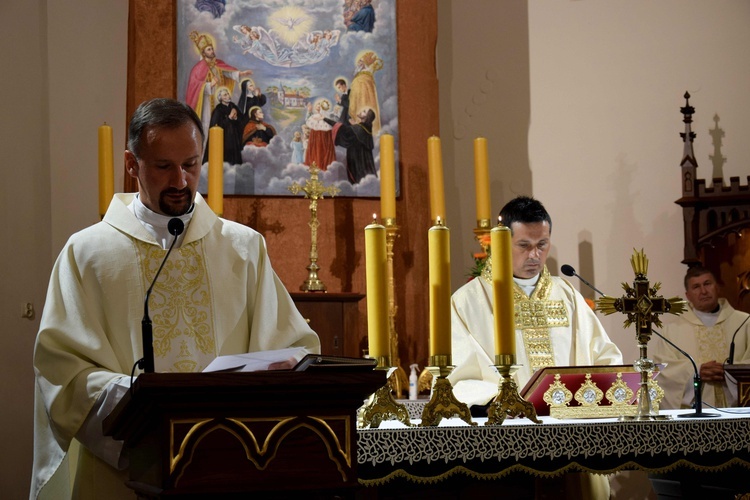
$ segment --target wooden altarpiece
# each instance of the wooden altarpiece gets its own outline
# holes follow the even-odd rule
[[[127,394],[104,423],[104,433],[125,441],[125,451],[129,457],[129,480],[126,484],[141,498],[201,498],[203,494],[211,498],[243,497],[284,498],[303,495],[314,498],[321,495],[345,495],[357,487],[356,411],[367,397],[385,384],[385,370],[342,369],[335,370],[281,371],[241,373],[152,373],[140,375],[133,384],[133,390]]]
[[[728,186],[721,176],[712,179],[712,185],[708,187],[706,179],[697,178],[698,163],[693,150],[693,142],[696,135],[692,130],[693,115],[696,109],[689,103],[690,94],[685,92],[685,105],[681,109],[685,130],[681,135],[684,145],[682,159],[680,164],[682,197],[674,202],[682,207],[685,245],[683,263],[690,267],[701,263],[711,270],[723,284],[723,294],[734,308],[750,313],[750,241],[743,235],[750,226],[750,175],[742,185],[740,177],[730,177]],[[724,160],[720,150],[723,132],[717,127],[710,132],[714,139],[714,153],[711,157],[715,162]]]

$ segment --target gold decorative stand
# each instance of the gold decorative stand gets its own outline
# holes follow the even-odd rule
[[[440,356],[430,356],[429,361],[431,365],[426,368],[431,373],[435,382],[433,386],[430,400],[425,406],[423,410],[420,426],[437,426],[443,418],[451,418],[457,416],[470,425],[475,426],[477,423],[472,421],[470,410],[466,404],[457,400],[454,395],[450,381],[446,378],[451,372],[453,367],[450,364],[450,356],[438,355]]]
[[[317,202],[327,194],[332,197],[339,193],[340,189],[334,186],[326,186],[318,180],[318,175],[320,170],[315,162],[309,167],[310,179],[302,186],[295,182],[287,189],[294,194],[298,194],[301,190],[304,194],[304,197],[311,200],[309,206],[311,217],[308,224],[311,230],[311,240],[310,263],[306,268],[308,271],[308,277],[300,287],[300,290],[308,292],[321,291],[326,291],[326,287],[323,282],[319,279],[317,273],[320,268],[317,263],[318,258],[317,243],[317,231],[320,224],[317,217]]]
[[[627,328],[634,323],[636,327],[636,338],[638,343],[640,358],[634,362],[634,368],[642,374],[637,397],[638,401],[637,412],[635,416],[622,416],[623,420],[661,420],[669,418],[660,414],[652,403],[649,388],[649,374],[654,368],[655,364],[647,355],[647,345],[652,333],[652,323],[661,328],[662,323],[657,315],[668,313],[678,315],[685,311],[686,302],[678,297],[666,299],[656,294],[662,285],[658,282],[651,288],[647,277],[648,267],[648,260],[642,248],[640,252],[635,250],[631,260],[631,266],[635,275],[632,288],[628,283],[621,283],[626,294],[619,298],[610,297],[605,295],[596,301],[597,309],[606,315],[621,311],[628,316],[623,325]]]
[[[526,417],[533,422],[539,424],[543,423],[538,418],[533,404],[525,400],[519,395],[517,386],[512,377],[520,366],[515,364],[515,354],[507,355],[495,355],[495,366],[501,377],[499,393],[490,405],[488,409],[488,419],[485,425],[501,425],[504,421],[506,417],[514,418],[518,416]]]
[[[386,383],[374,393],[360,411],[361,416],[360,427],[378,428],[383,421],[390,420],[397,420],[408,427],[412,426],[406,406],[396,401],[391,394],[391,390],[390,383]],[[391,366],[390,357],[382,357],[378,359],[377,370],[388,370],[388,380],[391,380],[397,367]]]
[[[399,234],[399,227],[395,218],[385,218],[384,223],[386,231],[387,275],[388,309],[388,330],[389,348],[390,356],[394,363],[393,366],[395,369],[391,374],[389,378],[389,384],[396,397],[400,397],[404,392],[408,390],[408,379],[405,372],[400,363],[398,343],[398,334],[396,330],[396,321],[397,307],[395,297],[394,262],[393,263],[395,241]]]

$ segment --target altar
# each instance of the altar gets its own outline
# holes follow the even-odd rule
[[[366,487],[386,486],[390,483],[411,483],[437,487],[443,482],[462,478],[483,481],[523,476],[542,478],[555,478],[569,472],[583,472],[606,474],[627,470],[638,470],[667,477],[687,471],[696,479],[706,474],[711,481],[727,470],[738,481],[737,471],[750,472],[750,409],[734,408],[716,418],[682,418],[677,415],[692,413],[692,410],[670,410],[660,412],[675,418],[661,421],[618,421],[612,418],[600,419],[559,420],[548,416],[540,417],[542,424],[535,424],[527,419],[506,420],[501,426],[484,426],[486,419],[476,417],[477,426],[470,426],[459,419],[447,419],[435,427],[408,427],[396,421],[383,422],[379,429],[358,429],[358,466],[359,482]],[[410,413],[414,413],[416,406],[411,404]]]

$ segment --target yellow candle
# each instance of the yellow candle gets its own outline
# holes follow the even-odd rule
[[[380,187],[381,209],[381,217],[384,219],[395,219],[396,215],[395,200],[395,168],[394,145],[394,139],[392,135],[388,134],[383,134],[380,138]]]
[[[475,180],[477,221],[482,220],[489,220],[491,216],[490,187],[489,181],[488,166],[487,143],[486,138],[479,137],[474,140],[474,160]]]
[[[99,199],[99,212],[101,217],[103,217],[114,194],[113,139],[113,135],[112,128],[105,124],[98,128],[98,137]]]
[[[449,228],[441,224],[438,219],[438,224],[430,228],[428,234],[429,270],[429,304],[430,308],[429,339],[429,356],[451,355],[451,306],[450,302],[451,294],[450,267],[450,233]]]
[[[223,215],[223,156],[224,132],[222,128],[218,126],[214,126],[209,129],[208,182],[208,204],[217,215]]]
[[[441,149],[441,145],[439,137],[433,136],[428,139],[428,160],[429,180],[431,219],[433,223],[440,217],[445,222],[446,218],[444,196],[443,169]]]
[[[389,355],[388,328],[388,303],[386,281],[387,270],[386,241],[386,234],[385,227],[374,222],[366,226],[365,230],[367,313],[369,356],[376,359]]]
[[[515,315],[513,293],[513,279],[511,245],[511,230],[504,226],[496,226],[491,229],[491,253],[494,325],[495,355],[515,355]]]

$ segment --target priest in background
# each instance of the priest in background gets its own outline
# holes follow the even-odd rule
[[[622,354],[616,345],[611,341],[597,318],[580,293],[566,280],[550,275],[546,265],[551,243],[551,218],[540,201],[521,195],[507,203],[500,212],[501,220],[510,228],[512,236],[512,263],[514,279],[514,311],[516,330],[516,363],[521,366],[514,376],[519,389],[524,387],[535,370],[548,366],[611,365],[622,364]],[[486,406],[498,392],[499,376],[494,367],[494,337],[492,271],[488,265],[481,275],[460,288],[452,295],[452,361],[456,368],[449,376],[456,398],[469,405]],[[607,476],[578,473],[538,482],[534,487],[538,498],[600,499],[610,497],[610,485]]]
[[[596,316],[580,293],[565,279],[550,275],[546,265],[551,243],[551,218],[540,201],[521,195],[507,203],[500,213],[502,220],[511,230],[516,334],[516,364],[522,365],[515,375],[517,386],[522,389],[537,369],[550,366],[622,365],[622,353],[610,339]],[[449,378],[453,384],[455,397],[470,405],[485,405],[497,394],[499,377],[494,367],[494,337],[492,271],[489,265],[484,268],[482,275],[459,288],[452,296],[452,361],[455,367]]]
[[[733,363],[750,363],[750,323],[747,313],[735,310],[724,298],[719,298],[720,288],[713,273],[702,265],[689,268],[684,279],[685,294],[689,304],[687,312],[679,316],[665,318],[664,336],[692,356],[698,366],[703,385],[702,399],[704,403],[717,407],[727,407],[738,406],[736,381],[726,379],[724,364],[728,357],[733,337],[735,344]],[[651,338],[650,353],[655,362],[667,365],[661,370],[657,381],[665,393],[660,408],[667,409],[692,408],[695,394],[693,385],[694,369],[689,359],[656,335]]]

